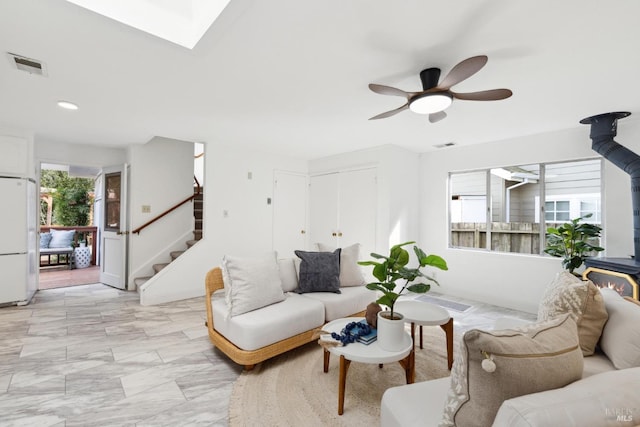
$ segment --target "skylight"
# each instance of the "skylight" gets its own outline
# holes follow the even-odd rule
[[[85,0],[66,0],[69,2],[153,35],[190,49],[194,47],[231,0],[111,0],[107,1]]]

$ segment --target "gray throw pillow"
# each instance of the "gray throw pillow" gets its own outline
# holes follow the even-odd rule
[[[40,233],[40,248],[43,249],[48,248],[52,238],[52,236],[50,232],[44,232]]]
[[[340,257],[341,249],[337,249],[333,252],[308,252],[297,250],[294,252],[301,260],[297,293],[326,292],[341,293],[340,288]]]

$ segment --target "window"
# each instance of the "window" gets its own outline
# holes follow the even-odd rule
[[[105,177],[105,222],[104,229],[110,231],[120,231],[120,199],[121,175],[118,171],[118,173],[107,174]]]
[[[591,200],[584,200],[580,202],[580,217],[584,217],[588,215],[592,216],[583,220],[590,223],[599,224],[601,223],[601,202],[599,198],[595,198]]]
[[[588,214],[593,215],[586,221],[601,225],[601,159],[557,163],[520,165],[475,171],[450,173],[449,179],[450,199],[450,246],[457,248],[475,248],[501,252],[541,254],[544,247],[545,231],[547,227],[554,226]]]
[[[451,224],[451,245],[457,247],[467,247],[474,248],[486,246],[485,234],[478,231],[480,229],[486,230],[486,214],[487,210],[486,203],[486,173],[482,172],[472,172],[468,173],[461,173],[450,176],[451,202],[450,206]]]
[[[557,201],[545,201],[545,220],[548,222],[565,222],[570,220],[570,202],[567,200],[561,200]]]

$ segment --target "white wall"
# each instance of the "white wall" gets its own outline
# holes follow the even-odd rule
[[[514,165],[598,157],[591,149],[588,126],[573,129],[466,147],[459,147],[423,154],[421,161],[421,216],[422,222],[421,239],[425,250],[442,256],[448,261],[449,271],[437,273],[441,287],[436,291],[535,313],[545,287],[561,269],[560,259],[556,258],[536,256],[495,253],[475,250],[449,249],[448,244],[447,181],[449,172]],[[603,203],[605,256],[628,256],[633,250],[631,199],[629,176],[605,160],[603,175],[604,185]],[[640,154],[640,123],[629,120],[619,122],[617,142]]]
[[[113,148],[79,144],[69,144],[47,141],[36,138],[35,147],[35,158],[38,163],[53,163],[67,165],[103,167],[121,165],[127,161],[127,151],[123,148]]]
[[[129,150],[130,175],[129,196],[129,229],[134,230],[193,194],[194,158],[194,150],[193,143],[158,137],[154,137],[147,144],[131,146]],[[194,222],[192,202],[183,205],[158,221],[150,225],[138,234],[131,234],[129,238],[129,268],[128,285],[129,289],[135,289],[133,278],[153,275],[153,264],[170,262],[170,251],[186,250],[186,241],[193,239]],[[143,212],[143,206],[149,206],[150,212]]]
[[[267,198],[273,197],[273,178],[275,170],[303,173],[307,173],[307,161],[266,153],[244,151],[218,143],[205,143],[205,177],[207,184],[204,195],[204,238],[191,249],[174,261],[169,268],[162,270],[155,276],[153,284],[146,283],[139,288],[141,305],[149,305],[204,295],[204,279],[207,272],[212,268],[220,265],[220,261],[225,254],[248,255],[272,250],[272,205],[267,205]],[[250,171],[253,178],[247,178]]]

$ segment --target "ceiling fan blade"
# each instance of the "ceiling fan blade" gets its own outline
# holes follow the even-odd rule
[[[408,99],[413,94],[393,87],[376,84],[369,84],[368,86],[370,90],[376,93],[386,95],[399,96],[404,97]]]
[[[492,89],[494,90],[489,90],[467,93],[455,93],[451,92],[454,98],[463,100],[486,101],[500,100],[508,98],[512,96],[512,91],[508,89]]]
[[[447,117],[447,114],[443,111],[438,112],[429,114],[429,122],[431,123],[435,123]]]
[[[488,58],[484,55],[468,58],[457,64],[437,86],[440,89],[447,90],[451,87],[470,77],[482,69],[487,62]]]
[[[409,105],[408,103],[407,103],[396,109],[392,110],[382,113],[370,118],[369,120],[373,120],[385,118],[390,117],[404,110],[408,109]]]

